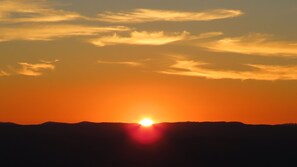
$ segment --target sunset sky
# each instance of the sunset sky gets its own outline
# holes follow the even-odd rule
[[[297,123],[297,0],[291,0],[111,0],[0,0],[0,122],[13,122],[21,124],[35,124],[49,121],[62,122],[78,122],[82,121],[103,122],[136,122],[145,117],[151,118],[156,122],[199,121],[237,121],[254,124],[266,124]]]

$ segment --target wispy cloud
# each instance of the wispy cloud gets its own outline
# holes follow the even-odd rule
[[[16,71],[17,74],[29,76],[38,76],[42,75],[45,71],[53,70],[55,69],[55,65],[47,63],[29,64],[31,63],[19,62],[21,63],[17,63],[22,67],[20,69]]]
[[[48,61],[42,61],[41,59],[40,63],[33,63],[21,62],[17,63],[18,65],[18,67],[10,67],[8,72],[6,71],[0,70],[0,77],[3,76],[21,75],[30,76],[40,76],[44,74],[45,72],[54,70],[56,66],[54,64],[60,60]]]
[[[0,28],[0,41],[22,40],[52,40],[58,38],[73,36],[79,36],[96,35],[99,33],[109,32],[126,31],[131,30],[128,28],[123,26],[105,27],[85,26],[81,25],[63,24],[56,24],[54,25],[30,25],[24,26],[10,27],[6,27]]]
[[[100,60],[96,62],[99,64],[109,64],[113,65],[111,64],[118,65],[124,65],[134,67],[138,67],[143,65],[144,64],[140,62],[128,61],[120,61],[122,62],[116,61],[102,61]]]
[[[297,42],[281,41],[273,40],[272,37],[273,36],[261,34],[252,34],[250,35],[233,38],[225,38],[217,41],[206,43],[199,45],[214,51],[223,52],[230,52],[246,54],[253,54],[265,56],[277,56],[292,57],[292,56],[296,57],[297,55]]]
[[[106,36],[94,39],[91,39],[89,42],[95,45],[99,46],[114,45],[120,44],[139,45],[162,45],[183,40],[188,40],[199,39],[208,38],[220,35],[223,33],[219,32],[210,32],[201,34],[197,36],[193,36],[189,33],[185,31],[177,33],[178,32],[172,33],[166,33],[163,31],[156,32],[138,31],[135,31],[131,32],[129,37],[119,36],[119,35],[115,33],[114,35],[110,36]]]
[[[10,74],[2,70],[0,70],[0,77],[5,76],[9,76]]]
[[[57,59],[53,60],[40,60],[40,62],[50,64],[55,63],[60,61]]]
[[[176,60],[175,64],[171,65],[169,69],[159,72],[165,74],[186,76],[201,77],[212,79],[224,79],[247,80],[264,80],[268,81],[283,80],[297,80],[297,66],[281,66],[269,65],[249,64],[246,65],[252,68],[252,69],[248,71],[226,70],[222,70],[210,69],[205,66],[209,64],[208,63],[197,61],[182,59]]]
[[[207,33],[203,33],[201,34],[194,38],[197,39],[203,39],[215,37],[223,35],[223,32],[205,32]]]
[[[73,20],[84,17],[79,14],[74,12],[72,12],[61,10],[53,9],[51,4],[44,0],[39,1],[33,0],[2,0],[0,3],[0,21],[3,22],[15,23],[28,22],[55,22]]]
[[[90,40],[90,44],[91,43],[98,46],[114,45],[119,44],[144,45],[162,45],[182,40],[186,38],[189,34],[186,32],[179,33],[175,33],[170,35],[165,34],[163,31],[158,32],[134,31],[135,32],[131,32],[130,37],[126,37],[118,36],[119,35],[115,34],[112,36],[107,36],[95,39]]]
[[[206,11],[196,12],[174,11],[176,10],[164,10],[144,9],[136,9],[131,11],[125,12],[108,12],[97,14],[98,18],[97,20],[106,22],[125,23],[141,23],[145,22],[164,21],[208,21],[212,20],[221,19],[231,18],[239,16],[243,14],[243,12],[239,10],[219,9]]]
[[[159,21],[205,21],[230,18],[239,16],[243,14],[243,12],[239,10],[224,9],[208,10],[209,11],[192,12],[169,10],[140,9],[136,9],[131,11],[123,12],[106,12],[97,14],[97,17],[93,18],[82,15],[76,12],[59,9],[55,9],[56,6],[51,2],[47,0],[2,0],[0,3],[0,22],[11,23],[48,22],[55,22],[68,21],[80,19],[84,20],[93,21],[113,22],[118,23],[137,23]]]

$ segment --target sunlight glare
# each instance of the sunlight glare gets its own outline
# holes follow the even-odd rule
[[[148,118],[144,118],[146,119],[141,120],[139,124],[145,127],[149,127],[153,125],[154,122],[150,119]]]

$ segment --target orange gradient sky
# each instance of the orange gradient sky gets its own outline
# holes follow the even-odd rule
[[[0,122],[13,122],[21,124],[35,124],[49,121],[66,122],[90,121],[95,122],[137,122],[147,116],[156,122],[197,121],[238,121],[246,123],[263,124],[297,123],[297,23],[292,19],[297,17],[297,3],[290,0],[236,1],[225,0],[217,1],[187,0],[183,1],[165,0],[161,2],[157,0],[143,1],[132,0],[126,1],[118,0],[114,1],[44,0],[2,0],[0,6]]]

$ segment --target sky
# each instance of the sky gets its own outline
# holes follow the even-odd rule
[[[181,1],[173,0],[99,0],[0,0],[0,122],[12,122],[20,124],[36,124],[50,121],[71,123],[84,121],[101,122],[136,122],[145,117],[152,118],[155,122],[206,121],[237,121],[252,124],[270,124],[297,123],[297,21],[297,0],[185,0]]]

